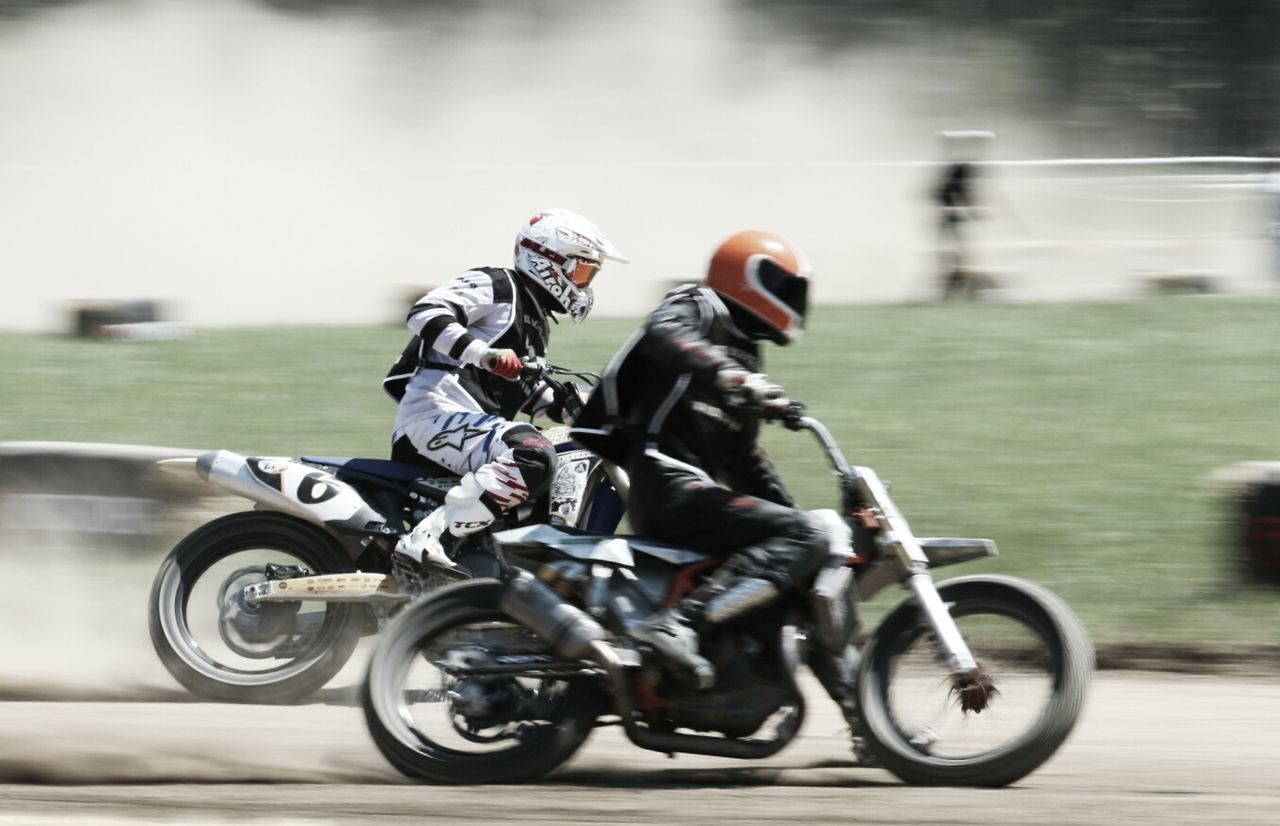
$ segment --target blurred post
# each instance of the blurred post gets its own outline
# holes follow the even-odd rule
[[[1280,285],[1280,160],[1272,159],[1267,167],[1268,171],[1263,183],[1263,189],[1266,199],[1268,236],[1270,240],[1270,252],[1271,276],[1276,284]]]

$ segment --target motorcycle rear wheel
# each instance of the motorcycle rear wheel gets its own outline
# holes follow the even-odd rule
[[[176,545],[158,569],[149,598],[149,626],[153,647],[167,670],[178,682],[200,698],[224,702],[284,704],[302,701],[332,679],[350,658],[364,629],[364,605],[319,603],[323,612],[307,613],[316,630],[293,638],[294,621],[303,616],[290,604],[263,604],[264,622],[274,611],[282,630],[274,635],[268,627],[263,640],[228,641],[225,629],[209,630],[207,619],[191,610],[221,610],[228,594],[248,583],[266,580],[263,566],[243,567],[239,559],[299,563],[312,574],[339,573],[354,569],[347,553],[323,531],[285,514],[245,512],[224,516],[194,530]],[[282,641],[298,650],[271,650]],[[221,583],[210,592],[209,582],[216,579]],[[235,569],[229,578],[224,569]]]
[[[449,585],[406,609],[380,636],[361,694],[367,724],[378,748],[397,770],[409,777],[440,784],[483,784],[523,782],[537,779],[558,767],[578,750],[592,730],[597,713],[598,688],[586,680],[519,676],[457,678],[439,667],[464,662],[473,652],[484,658],[495,645],[535,657],[550,648],[505,615],[498,606],[502,586],[496,580],[480,579]]]
[[[903,602],[884,619],[865,650],[858,685],[859,706],[868,747],[884,768],[911,784],[997,787],[1011,784],[1035,770],[1063,744],[1080,715],[1093,669],[1093,648],[1078,618],[1062,600],[1039,586],[1009,577],[979,577],[958,578],[941,583],[938,589],[979,665],[995,683],[989,706],[979,713],[962,711],[946,666],[938,661],[932,633],[913,599]]]

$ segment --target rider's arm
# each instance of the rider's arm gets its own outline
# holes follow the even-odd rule
[[[492,277],[484,272],[468,270],[428,293],[415,304],[407,317],[407,327],[422,339],[424,345],[440,354],[467,364],[476,364],[488,348],[488,343],[477,338],[468,328],[497,310]]]
[[[730,487],[736,491],[789,507],[795,507],[795,501],[786,489],[772,462],[763,447],[756,443],[751,451],[728,458],[727,474]]]
[[[709,379],[723,369],[741,367],[738,363],[708,341],[704,327],[706,323],[698,305],[694,300],[665,301],[649,317],[641,343],[652,356],[680,372],[691,372],[698,379]]]

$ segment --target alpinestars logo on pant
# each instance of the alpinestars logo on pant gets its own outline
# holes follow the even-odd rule
[[[426,450],[438,450],[448,446],[462,452],[465,443],[469,438],[488,435],[490,429],[470,427],[467,423],[458,427],[441,431],[432,436],[426,446]]]

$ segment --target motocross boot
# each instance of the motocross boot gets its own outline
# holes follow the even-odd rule
[[[427,516],[408,534],[402,537],[396,545],[393,562],[403,565],[413,563],[420,567],[424,562],[445,568],[455,568],[456,564],[447,553],[457,542],[459,538],[479,532],[493,523],[497,516],[495,510],[483,497],[485,491],[473,474],[468,473],[445,495],[445,503]]]
[[[663,608],[629,628],[629,635],[634,639],[650,646],[665,661],[677,667],[680,680],[691,688],[702,690],[712,687],[715,680],[715,671],[711,663],[699,654],[699,634],[693,629],[697,621],[697,616],[690,616],[693,607],[687,601],[680,606]]]
[[[724,587],[714,580],[685,599],[678,606],[658,611],[632,628],[630,633],[633,638],[649,645],[665,659],[679,667],[684,683],[703,691],[715,683],[715,669],[699,652],[699,635],[695,628],[707,628],[725,623],[773,601],[780,593],[775,583],[757,578],[745,578]]]

